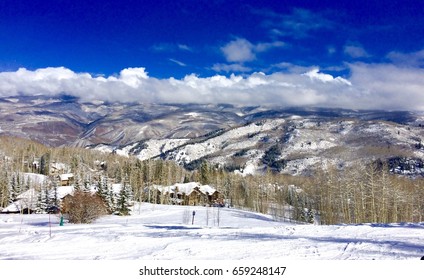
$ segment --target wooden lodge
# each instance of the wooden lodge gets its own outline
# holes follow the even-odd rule
[[[217,206],[223,204],[223,198],[222,194],[212,187],[208,185],[201,185],[195,182],[188,183],[182,184],[177,184],[170,186],[153,186],[147,190],[149,192],[147,198],[151,203],[166,204],[190,205],[193,206],[199,205],[208,206]]]

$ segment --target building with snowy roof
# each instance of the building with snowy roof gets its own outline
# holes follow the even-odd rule
[[[61,186],[67,186],[71,185],[74,181],[74,175],[71,173],[66,173],[64,174],[59,174],[58,177]]]
[[[169,186],[159,186],[155,185],[148,188],[149,194],[148,199],[152,202],[163,204],[195,205],[221,205],[223,201],[223,197],[221,193],[211,186],[207,185],[202,185],[196,182],[190,182],[188,183],[180,183]]]
[[[33,187],[17,196],[15,201],[14,201],[1,211],[1,213],[20,213],[29,214],[35,212],[37,208],[37,204],[39,199],[39,191],[36,191]],[[61,201],[67,196],[72,194],[74,191],[74,186],[60,186],[62,187],[57,187],[56,192],[56,197]],[[52,189],[49,192],[48,196],[51,198],[55,196],[54,191],[56,190]]]

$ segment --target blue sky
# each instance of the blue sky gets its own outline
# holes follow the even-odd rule
[[[390,86],[374,89],[369,80],[376,79],[381,83],[400,76],[406,77],[398,83],[407,83],[421,78],[424,61],[424,0],[374,1],[305,1],[201,0],[131,0],[109,1],[33,0],[0,0],[0,94],[4,96],[32,91],[17,85],[19,77],[25,76],[28,83],[38,79],[55,85],[56,80],[85,78],[98,85],[100,77],[104,77],[110,86],[116,86],[115,79],[140,90],[125,94],[130,99],[154,101],[172,101],[180,99],[165,97],[164,91],[172,89],[177,92],[195,88],[212,89],[205,101],[235,101],[221,92],[230,84],[240,87],[235,94],[232,89],[227,93],[249,103],[261,102],[270,103],[271,98],[278,98],[290,105],[322,105],[328,103],[319,91],[343,90],[307,84],[310,80],[324,82],[327,86],[343,79],[350,88],[340,100],[330,106],[361,107],[368,102],[363,99],[354,106],[346,106],[353,94],[357,99],[370,91],[384,101],[384,94],[390,94],[392,103],[375,107],[394,108],[400,97],[386,91]],[[303,100],[313,98],[314,102],[285,102],[291,97],[286,92],[287,84],[316,91],[314,98],[304,92]],[[264,79],[259,88],[268,94],[261,99],[249,99],[242,95],[255,79]],[[57,91],[75,91],[75,89],[60,82]],[[113,99],[106,90],[99,88],[103,98]],[[191,101],[206,91],[194,95],[181,100]],[[285,88],[275,88],[276,82],[286,84]],[[418,92],[414,91],[407,94],[419,99]],[[40,92],[47,91],[41,83],[37,89]],[[387,71],[388,75],[382,78],[378,71]],[[414,109],[424,108],[424,103],[419,103]],[[90,83],[91,90],[96,91],[96,86]],[[409,102],[399,107],[409,108]],[[94,99],[101,95],[92,93]],[[265,84],[275,86],[263,88]],[[129,81],[134,78],[140,82]],[[244,84],[240,85],[239,76]]]

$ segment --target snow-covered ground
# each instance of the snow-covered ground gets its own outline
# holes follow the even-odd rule
[[[66,224],[59,227],[60,216],[43,214],[22,215],[14,214],[0,214],[0,260],[119,260],[277,260],[419,260],[424,254],[424,223],[344,225],[321,226],[315,225],[302,225],[275,221],[269,216],[251,212],[228,208],[213,208],[163,205],[145,204],[134,206],[132,215],[127,217],[113,216],[106,216],[89,225]],[[195,211],[194,222],[192,225],[193,211]]]

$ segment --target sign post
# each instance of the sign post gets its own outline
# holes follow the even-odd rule
[[[51,228],[51,224],[50,213],[48,214],[49,216],[49,233],[51,239],[51,233],[52,235]]]
[[[194,224],[194,220],[195,214],[197,212],[193,211],[192,216],[192,226]]]

